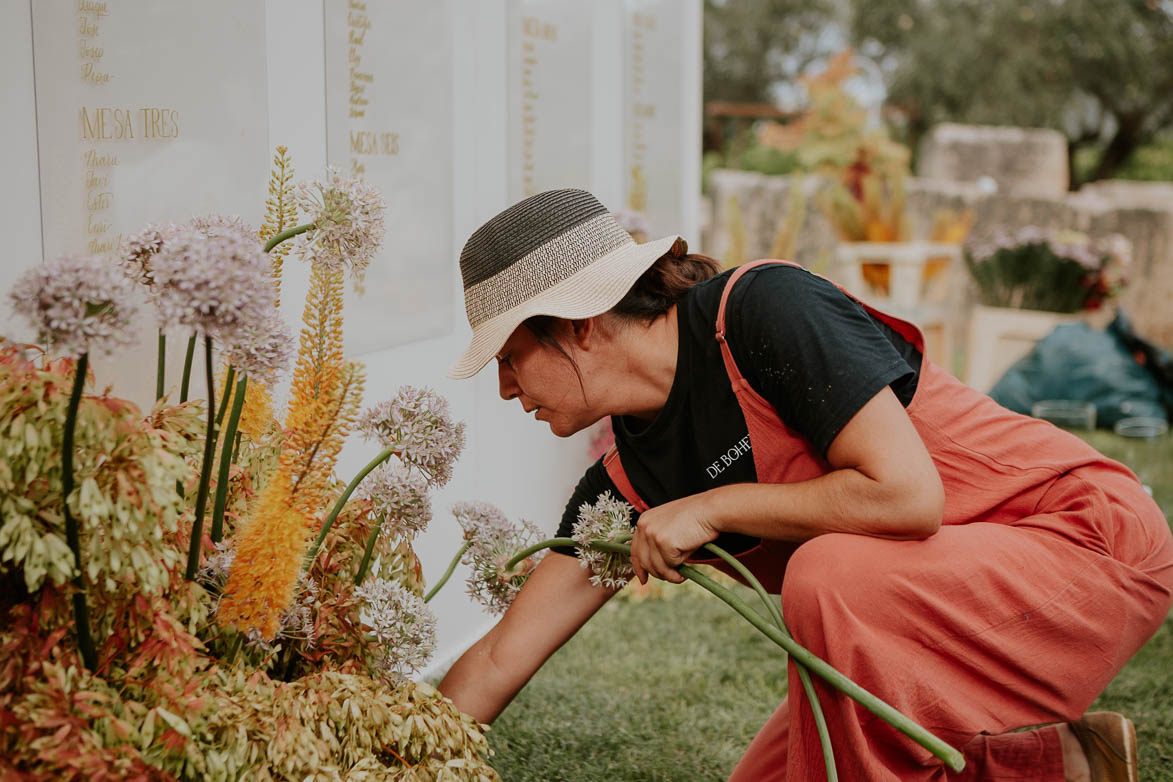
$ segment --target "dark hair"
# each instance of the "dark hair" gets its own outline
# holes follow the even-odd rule
[[[645,271],[628,292],[610,311],[621,318],[651,322],[665,314],[695,285],[713,277],[722,270],[719,262],[705,255],[682,253],[687,247],[679,240],[666,254],[658,259]]]
[[[695,285],[717,275],[721,270],[721,263],[706,255],[685,253],[686,245],[678,239],[667,253],[659,258],[640,276],[627,293],[609,312],[624,320],[637,320],[649,323],[664,315]],[[555,332],[562,318],[540,314],[522,322],[540,343],[561,353],[572,365],[581,385],[582,379],[576,364],[555,337]]]

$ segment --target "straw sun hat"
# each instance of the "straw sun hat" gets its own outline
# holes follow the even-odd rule
[[[638,245],[594,196],[582,190],[566,189],[538,193],[504,210],[474,232],[463,248],[460,259],[467,316],[473,333],[470,345],[447,373],[453,378],[471,378],[495,356],[515,329],[526,319],[540,314],[575,320],[602,314],[619,302],[645,270],[680,241],[675,235]]]

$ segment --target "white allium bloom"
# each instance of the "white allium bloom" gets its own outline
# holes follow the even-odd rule
[[[460,502],[453,505],[451,511],[457,520],[462,529],[465,539],[470,540],[478,534],[487,534],[488,529],[499,533],[508,531],[512,526],[502,511],[492,504],[485,502]]]
[[[168,240],[179,232],[179,227],[172,223],[151,224],[124,240],[120,245],[118,257],[119,264],[130,278],[137,283],[153,289],[154,282],[152,269],[154,257]]]
[[[382,245],[386,205],[379,191],[358,178],[342,176],[337,168],[329,167],[324,181],[300,184],[295,188],[294,197],[300,210],[315,227],[297,237],[298,252],[303,259],[335,269],[348,268],[353,277],[361,278],[365,270]]]
[[[250,334],[261,333],[269,322],[276,300],[271,275],[271,266],[258,241],[236,231],[214,231],[209,234],[190,229],[180,232],[165,243],[154,259],[155,300],[163,323],[186,327],[229,344],[244,343]]]
[[[109,261],[97,256],[65,256],[54,261],[38,265],[23,274],[11,290],[10,298],[14,312],[26,318],[36,331],[39,339],[48,344],[55,353],[77,356],[92,351],[109,353],[118,347],[132,344],[131,323],[136,310],[130,302],[133,286]]]
[[[380,532],[381,537],[411,537],[425,529],[432,516],[427,483],[422,475],[397,462],[386,462],[374,470],[365,478],[356,491],[356,498],[369,500],[372,504],[372,510],[376,517],[384,519]]]
[[[302,640],[310,649],[314,646],[316,639],[314,623],[314,607],[320,597],[320,591],[314,579],[308,576],[303,576],[304,580],[299,579],[299,593],[281,618],[277,636]]]
[[[249,377],[258,379],[270,387],[287,368],[293,354],[295,339],[280,313],[274,307],[262,323],[247,323],[237,332],[236,341],[229,343],[226,348],[227,359],[232,366]]]
[[[572,537],[579,545],[579,565],[591,571],[591,583],[610,588],[620,588],[626,585],[634,574],[629,556],[615,552],[594,551],[587,546],[591,540],[613,541],[620,536],[632,532],[631,520],[632,506],[625,502],[612,497],[609,491],[604,491],[594,504],[584,503],[580,506],[578,518],[573,528]]]
[[[621,227],[634,238],[638,241],[646,239],[650,232],[650,228],[646,216],[641,212],[630,209],[621,209],[614,212],[612,215]]]
[[[363,601],[362,618],[380,644],[383,654],[377,665],[386,673],[403,677],[425,667],[435,650],[436,618],[422,598],[395,581],[379,578],[370,578],[355,590],[355,595]]]
[[[523,520],[519,525],[512,525],[499,510],[486,503],[459,503],[452,508],[463,529],[469,546],[462,560],[473,569],[467,583],[468,594],[491,612],[499,615],[507,609],[534,568],[546,552],[542,550],[520,562],[511,570],[507,571],[505,565],[517,553],[542,539],[541,532],[531,523]]]
[[[192,217],[184,227],[208,237],[219,235],[226,235],[246,241],[259,242],[259,233],[247,224],[240,217],[214,214]]]
[[[430,484],[442,486],[450,480],[454,463],[462,451],[465,440],[465,424],[453,422],[447,401],[432,390],[403,386],[392,400],[382,402],[364,412],[358,420],[358,428],[385,448],[393,448],[403,462],[419,469],[426,475]]]
[[[197,581],[211,588],[217,592],[220,592],[229,579],[231,568],[235,558],[234,541],[227,540],[214,543],[215,553],[207,557],[203,566],[197,574]]]

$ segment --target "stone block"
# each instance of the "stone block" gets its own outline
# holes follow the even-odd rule
[[[996,183],[998,192],[1019,195],[1060,198],[1067,192],[1069,183],[1067,141],[1061,133],[1053,130],[943,123],[934,127],[921,143],[917,175],[928,180],[946,182],[976,182],[988,179]]]

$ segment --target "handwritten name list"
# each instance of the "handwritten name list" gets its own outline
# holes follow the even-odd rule
[[[447,331],[452,323],[454,265],[451,261],[452,62],[449,40],[453,9],[449,0],[421,3],[410,0],[325,0],[326,108],[327,156],[329,164],[380,189],[387,204],[386,222],[387,242],[367,270],[359,290],[347,290],[347,318],[364,328],[346,330],[347,353],[360,355]]]
[[[511,0],[508,7],[509,42],[508,101],[509,196],[515,201],[545,190],[562,187],[588,187],[590,176],[590,43],[592,10],[590,4],[561,2],[557,0]]]
[[[113,230],[110,215],[115,205],[115,191],[112,181],[120,163],[119,153],[106,142],[163,141],[178,139],[180,135],[179,113],[176,109],[156,106],[136,107],[103,105],[103,99],[109,93],[106,89],[116,77],[103,63],[106,52],[102,36],[103,27],[111,15],[110,3],[91,0],[78,0],[75,11],[80,81],[84,88],[93,88],[86,96],[95,98],[93,104],[88,101],[78,108],[80,152],[86,242],[85,249],[92,255],[116,251],[124,235]]]
[[[363,68],[364,53],[372,23],[367,10],[367,3],[356,0],[347,0],[346,30],[347,34],[348,116],[350,120],[367,120],[375,79],[374,73]],[[391,156],[399,154],[399,132],[383,130],[372,130],[363,123],[351,123],[349,130],[350,174],[364,176],[367,172],[364,157],[379,155]]]

